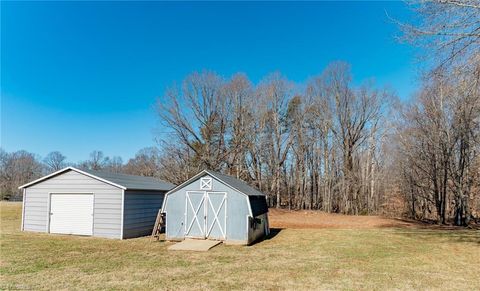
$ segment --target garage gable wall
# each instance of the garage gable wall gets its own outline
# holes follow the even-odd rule
[[[74,171],[71,170],[58,175],[25,188],[23,220],[23,230],[28,231],[48,232],[49,208],[49,193],[54,192],[58,193],[85,192],[94,192],[94,236],[112,238],[121,238],[122,197],[122,190],[116,187]]]

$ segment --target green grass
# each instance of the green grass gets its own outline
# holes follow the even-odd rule
[[[272,238],[248,247],[221,245],[205,253],[167,251],[168,242],[153,242],[148,238],[131,239],[122,241],[105,239],[20,232],[21,204],[1,202],[1,255],[0,268],[1,274],[0,289],[224,289],[362,289],[366,290],[403,289],[447,289],[480,290],[480,231],[456,231],[390,228],[353,230],[319,229],[284,229]]]

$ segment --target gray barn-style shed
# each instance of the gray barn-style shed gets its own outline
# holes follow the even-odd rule
[[[80,170],[73,167],[68,167],[61,170],[19,187],[23,190],[23,205],[21,229],[25,231],[81,235],[120,239],[137,237],[151,234],[158,211],[162,205],[165,193],[172,189],[175,185],[149,177],[137,176],[88,170]]]
[[[238,179],[212,171],[204,170],[198,174],[167,193],[161,210],[166,218],[166,225],[165,232],[167,240],[182,240],[186,238],[221,240],[227,243],[236,244],[249,244],[269,234],[268,209],[265,195]]]

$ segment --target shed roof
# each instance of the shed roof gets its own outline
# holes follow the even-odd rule
[[[106,183],[125,190],[147,190],[168,191],[176,186],[175,185],[152,177],[148,177],[115,173],[102,171],[82,170],[72,167],[68,167],[43,177],[19,187],[19,188],[26,188],[33,185],[68,171],[74,171]]]
[[[228,175],[222,174],[217,172],[206,170],[204,171],[222,182],[235,189],[249,196],[265,196],[265,194],[256,189],[245,182],[241,180]]]
[[[256,189],[245,182],[241,180],[228,175],[222,174],[214,171],[208,170],[204,170],[199,173],[181,184],[170,190],[169,193],[174,191],[184,186],[201,177],[206,174],[210,175],[226,185],[248,196],[265,196],[265,194]]]

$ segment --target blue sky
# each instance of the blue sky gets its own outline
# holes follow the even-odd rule
[[[121,156],[126,162],[141,148],[154,145],[154,131],[159,127],[153,105],[166,88],[195,70],[212,70],[226,77],[236,72],[245,72],[254,83],[269,73],[279,71],[293,81],[302,82],[321,72],[328,63],[338,60],[350,61],[356,82],[369,78],[375,78],[378,84],[391,87],[403,99],[409,98],[416,86],[415,52],[409,46],[396,42],[394,37],[399,34],[397,27],[388,20],[385,13],[406,21],[411,15],[404,3],[399,2],[375,2],[235,3],[85,2],[1,2],[1,146],[8,151],[23,149],[44,156],[52,150],[58,150],[65,154],[71,163],[86,159],[92,150],[101,150],[108,156]]]

